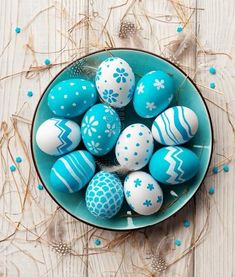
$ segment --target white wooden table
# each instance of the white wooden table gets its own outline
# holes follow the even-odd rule
[[[1,125],[0,138],[1,151],[0,174],[0,276],[157,276],[187,276],[226,277],[235,276],[235,186],[234,159],[230,162],[223,156],[233,158],[234,148],[234,119],[232,113],[235,107],[235,73],[234,69],[235,47],[235,2],[231,0],[224,1],[216,0],[138,0],[109,0],[62,0],[58,1],[42,0],[38,1],[24,0],[0,0],[0,119]],[[189,46],[179,59],[180,66],[191,76],[200,87],[208,105],[214,126],[214,152],[210,171],[201,189],[190,203],[172,218],[157,226],[132,233],[125,233],[97,230],[75,220],[57,207],[46,191],[38,189],[39,180],[33,167],[30,152],[30,130],[33,113],[40,96],[48,83],[64,65],[84,54],[109,46],[141,48],[168,57],[167,45],[178,37],[177,27],[186,23],[186,27],[182,32],[188,34]],[[131,39],[120,39],[118,35],[120,24],[122,19],[132,21],[138,26],[137,34]],[[155,272],[151,266],[152,260],[150,253],[160,253],[169,266],[163,273]],[[68,244],[72,252],[62,256],[56,252],[55,244],[60,241]],[[21,156],[23,160],[14,173],[9,170],[16,156]],[[211,75],[207,69],[213,65],[217,70],[216,75]],[[186,219],[190,220],[191,224],[189,228],[184,228],[182,221]],[[219,166],[220,172],[213,175],[211,170],[215,165]],[[229,163],[230,171],[226,173],[223,169],[223,163]],[[208,194],[208,187],[216,188],[213,196]],[[45,66],[44,61],[48,57],[53,66]],[[208,89],[210,82],[215,82],[216,89]],[[175,239],[181,240],[181,246],[174,246]],[[22,29],[18,35],[14,29],[18,26]],[[100,247],[95,244],[95,239],[100,239]],[[32,97],[27,96],[28,91],[34,92]],[[188,254],[184,256],[185,250]]]

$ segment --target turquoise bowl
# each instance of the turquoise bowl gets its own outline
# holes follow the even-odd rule
[[[72,216],[81,221],[100,228],[112,230],[130,230],[137,229],[153,225],[159,223],[173,215],[183,207],[192,197],[196,192],[202,183],[208,170],[209,164],[211,159],[213,136],[211,119],[206,105],[198,89],[192,80],[180,69],[170,62],[152,53],[136,49],[116,48],[114,49],[104,50],[89,54],[77,60],[62,70],[51,82],[44,92],[38,104],[34,115],[31,133],[31,146],[34,163],[38,174],[45,188],[57,204]],[[173,101],[170,106],[179,105],[184,105],[194,110],[198,116],[199,122],[199,128],[194,138],[184,146],[187,147],[196,153],[200,160],[200,169],[196,176],[191,180],[180,185],[172,186],[162,186],[164,194],[164,202],[162,208],[158,213],[148,216],[143,216],[135,214],[130,214],[127,204],[124,204],[120,212],[114,218],[107,220],[101,220],[96,218],[89,213],[85,204],[85,189],[74,194],[67,194],[59,192],[53,189],[50,182],[50,169],[57,158],[44,154],[38,147],[35,140],[36,132],[41,123],[53,116],[47,104],[47,97],[51,88],[61,81],[70,78],[82,78],[94,80],[95,70],[101,62],[111,56],[116,56],[122,58],[128,62],[134,71],[137,80],[146,73],[153,70],[161,70],[166,72],[172,76],[176,85],[176,89]],[[123,129],[131,123],[143,123],[150,127],[153,120],[140,118],[135,113],[133,109],[132,102],[120,112]],[[81,117],[75,119],[79,124],[81,121]],[[172,189],[178,197],[171,194]],[[113,158],[111,153],[107,159]],[[158,144],[156,148],[161,147]]]

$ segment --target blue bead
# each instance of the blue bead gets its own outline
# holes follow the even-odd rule
[[[190,227],[190,221],[186,219],[183,221],[183,226],[186,228]]]
[[[224,172],[229,172],[229,165],[225,164],[224,163],[223,168]]]
[[[13,172],[17,169],[16,168],[15,165],[11,165],[10,167],[10,171]]]
[[[28,91],[27,94],[28,97],[32,97],[33,96],[33,92],[32,91]]]
[[[22,161],[22,158],[19,156],[16,157],[16,162],[19,163],[23,162]]]
[[[210,84],[210,88],[213,89],[215,89],[216,86],[214,82],[211,82]]]
[[[212,195],[215,193],[215,188],[214,187],[210,187],[208,191],[209,194]]]
[[[48,58],[44,60],[44,64],[46,65],[50,65],[51,63],[50,58],[49,60]]]
[[[21,31],[21,28],[20,27],[16,27],[15,30],[15,31],[18,35]]]
[[[39,184],[38,184],[37,188],[39,189],[37,190],[43,190],[43,185]]]
[[[219,172],[219,169],[216,165],[215,167],[213,167],[212,171],[215,175],[216,174]]]
[[[217,74],[216,73],[216,69],[214,67],[210,67],[209,70],[209,72],[213,75]]]
[[[182,26],[178,26],[177,29],[178,34],[179,33],[183,31],[183,30]]]
[[[182,245],[181,244],[181,240],[177,239],[175,241],[175,245],[178,246]]]
[[[98,246],[101,244],[101,241],[98,239],[95,240],[95,245]]]

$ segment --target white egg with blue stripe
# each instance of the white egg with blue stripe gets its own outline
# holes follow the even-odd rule
[[[58,159],[54,164],[51,170],[50,177],[51,184],[53,188],[59,191],[67,193],[72,193],[76,192],[80,190],[90,181],[94,174],[96,165],[93,156],[87,151],[79,150],[70,153]]]
[[[196,134],[198,127],[198,120],[197,116],[194,111],[189,108],[182,106],[176,106],[168,109],[159,115],[154,121],[152,127],[152,134],[155,140],[161,144],[166,145],[178,145],[183,144],[187,142]]]

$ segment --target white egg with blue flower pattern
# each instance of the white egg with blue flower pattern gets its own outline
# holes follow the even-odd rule
[[[133,72],[131,68],[128,63],[124,60],[120,58],[115,57],[111,57],[102,62],[98,68],[95,79],[96,85],[98,91],[100,96],[105,102],[114,107],[122,107],[127,105],[131,100],[133,96],[135,85],[135,77]]]
[[[104,155],[111,151],[115,144],[118,138],[121,129],[121,125],[119,117],[115,110],[109,106],[104,104],[95,105],[87,111],[83,118],[81,126],[81,132],[83,141],[86,147],[93,155],[100,156]]]
[[[140,116],[144,118],[151,118],[156,116],[169,106],[170,103],[173,98],[174,89],[174,85],[173,78],[166,73],[162,71],[151,71],[145,75],[140,79],[138,83],[134,94],[133,103],[136,113]]]
[[[154,144],[152,135],[148,127],[142,124],[136,123],[138,124],[133,124],[124,129],[120,136],[116,145],[115,154],[116,154],[116,158],[120,165],[128,169],[133,170],[137,170],[143,168],[149,161],[153,152]]]
[[[53,87],[50,91],[48,95],[48,105],[52,112],[57,116],[69,118],[75,117],[80,115],[86,111],[90,107],[96,103],[97,97],[97,92],[95,87],[93,83],[87,80],[81,79],[69,79],[60,82]]]
[[[154,121],[152,127],[152,133],[155,140],[160,143],[166,145],[179,145],[187,142],[196,134],[198,127],[198,122],[197,115],[190,109],[186,107],[182,106],[176,106],[168,109],[159,115]]]
[[[87,208],[91,214],[98,218],[103,219],[107,219],[111,218],[116,215],[119,211],[122,205],[124,197],[123,188],[122,184],[119,178],[115,175],[111,173],[103,171],[100,171],[93,177],[88,186],[86,192],[86,204]]]
[[[41,150],[47,154],[55,156],[59,156],[67,153],[75,149],[79,144],[81,140],[80,128],[78,124],[71,120],[64,119],[58,118],[50,118],[41,124],[38,129],[36,135],[36,142],[38,146]]]
[[[162,205],[163,201],[163,193],[161,188],[157,182],[153,178],[150,174],[142,171],[137,171],[132,173],[131,173],[125,178],[124,185],[124,194],[128,204],[129,204],[130,208],[139,214],[144,215],[150,215],[154,213],[158,212]]]
[[[95,161],[92,155],[88,151],[78,150],[80,151],[75,151],[68,154],[58,159],[54,164],[51,170],[50,177],[52,187],[57,190],[61,192],[72,193],[76,192],[82,189],[90,180],[94,174],[96,165],[95,166]]]

